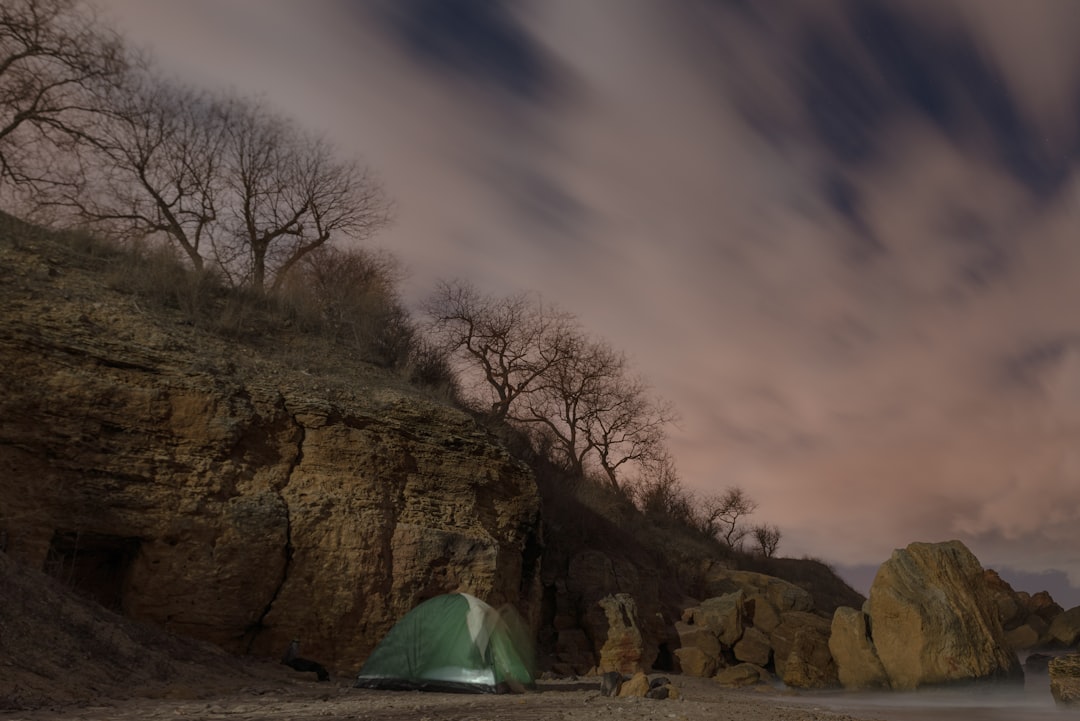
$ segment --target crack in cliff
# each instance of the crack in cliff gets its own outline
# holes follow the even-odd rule
[[[291,515],[289,505],[283,494],[283,490],[291,483],[294,473],[303,461],[304,451],[304,444],[306,437],[306,427],[293,415],[289,415],[297,433],[296,451],[288,466],[285,476],[285,481],[276,490],[277,495],[283,506],[285,518],[285,529],[284,562],[280,579],[258,619],[249,626],[247,647],[246,652],[250,654],[255,641],[259,634],[266,628],[265,621],[287,582],[294,553],[294,547],[292,541]]]

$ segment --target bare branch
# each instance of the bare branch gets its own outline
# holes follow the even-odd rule
[[[211,95],[164,82],[143,67],[133,68],[100,99],[99,119],[80,148],[81,165],[80,182],[48,195],[51,203],[73,209],[82,222],[108,228],[115,236],[134,237],[162,234],[183,250],[195,268],[203,269],[207,244],[216,232],[221,232],[219,221],[224,185],[222,157],[226,141],[227,116],[225,103]]]
[[[365,240],[390,222],[391,206],[376,178],[358,163],[337,160],[327,142],[307,135],[257,102],[233,101],[229,115],[225,184],[231,196],[228,240],[222,254],[244,258],[251,287],[261,292],[269,284],[276,290],[294,266],[309,253],[340,235]]]
[[[37,187],[58,183],[47,160],[49,146],[63,145],[82,139],[93,120],[96,107],[94,98],[100,86],[121,74],[126,66],[122,43],[114,32],[104,29],[91,17],[77,10],[75,0],[5,0],[0,6],[0,181]]]
[[[574,350],[578,331],[576,318],[525,293],[503,299],[483,296],[472,285],[462,282],[443,282],[425,304],[424,309],[430,319],[429,330],[435,345],[447,353],[456,354],[481,373],[482,395],[489,403],[491,415],[498,420],[506,419],[518,399],[532,392],[540,380],[569,359]]]

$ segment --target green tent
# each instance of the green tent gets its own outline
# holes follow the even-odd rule
[[[501,613],[479,599],[466,594],[457,593],[439,596],[425,601],[411,611],[394,626],[366,661],[355,682],[355,687],[403,690],[423,690],[486,693],[504,693],[534,686],[532,644],[519,617],[512,612]]]

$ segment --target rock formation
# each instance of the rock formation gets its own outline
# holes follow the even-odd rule
[[[630,594],[616,594],[604,597],[598,603],[605,615],[607,622],[607,634],[599,653],[598,667],[598,672],[617,671],[624,674],[632,674],[650,669],[656,655],[655,648],[650,648],[641,630],[636,603]]]
[[[1061,607],[1053,601],[1048,592],[1041,591],[1033,595],[1017,592],[993,570],[987,569],[984,574],[990,594],[1010,647],[1016,650],[1026,650],[1050,646],[1055,640],[1050,632],[1050,623],[1063,612]]]
[[[497,605],[527,599],[533,591],[539,548],[539,497],[531,473],[463,412],[422,394],[372,367],[335,356],[335,367],[307,373],[326,357],[310,338],[296,338],[297,345],[257,352],[249,345],[227,342],[167,317],[144,313],[130,296],[101,290],[101,279],[27,245],[0,248],[6,281],[0,291],[0,382],[6,390],[0,403],[0,523],[9,554],[86,591],[125,614],[238,651],[274,656],[296,636],[308,652],[332,668],[354,670],[399,616],[427,597],[459,588]]]
[[[1076,646],[1080,639],[1080,605],[1062,613],[1054,618],[1048,629],[1048,634],[1053,640],[1066,647]]]
[[[855,690],[889,688],[888,677],[871,640],[868,616],[860,610],[844,607],[835,610],[829,638],[829,647],[838,668],[838,679],[845,688]]]
[[[770,634],[776,675],[790,686],[801,688],[820,688],[837,683],[836,670],[827,644],[831,625],[829,620],[807,611],[789,611],[781,615],[781,623]],[[820,667],[812,673],[806,669],[809,664]],[[790,671],[788,667],[793,661],[794,665]]]
[[[1080,707],[1080,655],[1074,654],[1055,658],[1050,661],[1048,666],[1051,692],[1056,702],[1061,706]]]
[[[908,690],[927,685],[986,679],[1022,679],[1022,670],[1016,656],[1008,645],[979,562],[961,542],[953,541],[939,544],[915,543],[897,551],[882,565],[871,587],[869,605],[873,644],[893,689]]]

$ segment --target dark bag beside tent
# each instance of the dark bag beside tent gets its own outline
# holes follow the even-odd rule
[[[429,599],[412,610],[394,626],[366,661],[355,682],[355,687],[400,690],[420,690],[489,693],[504,693],[534,686],[532,646],[524,627],[516,618],[503,615],[487,604],[467,594],[449,594]]]

